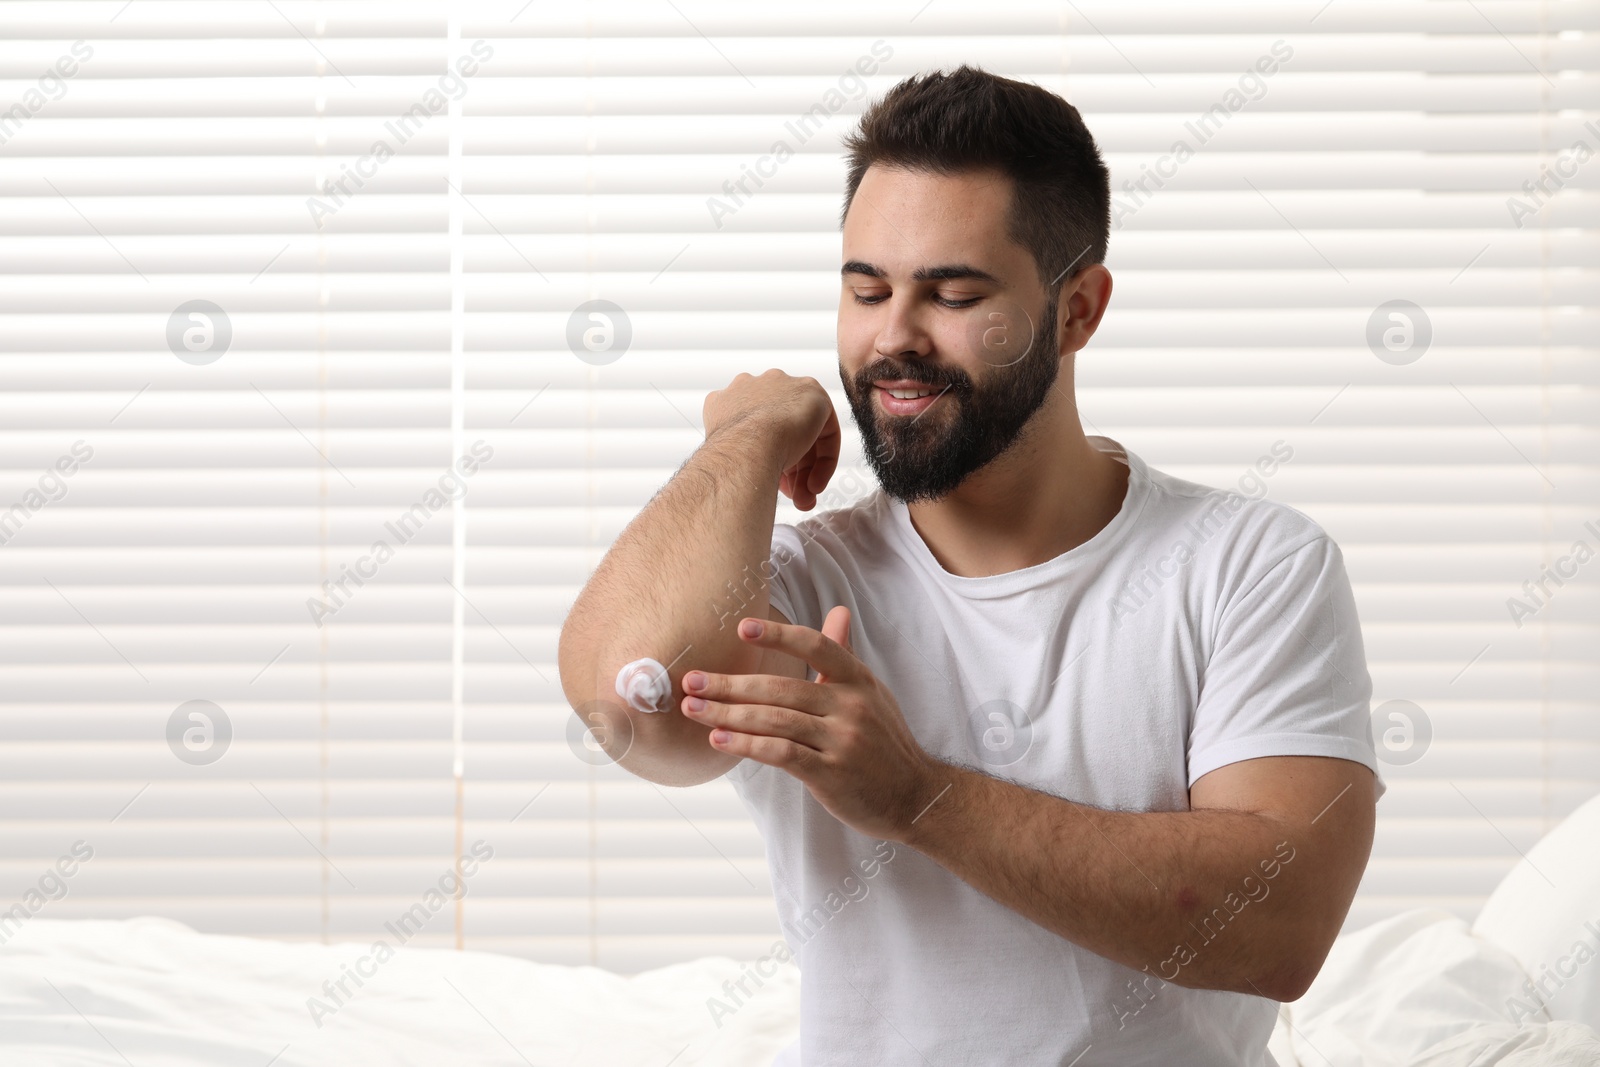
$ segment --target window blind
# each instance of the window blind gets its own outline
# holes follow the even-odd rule
[[[779,936],[760,840],[727,783],[664,790],[597,760],[557,685],[555,643],[563,615],[611,540],[699,443],[701,399],[740,372],[775,366],[834,385],[841,137],[869,99],[912,72],[969,62],[1057,90],[1081,110],[1113,169],[1115,297],[1077,372],[1087,430],[1117,438],[1162,470],[1301,507],[1342,544],[1362,614],[1389,791],[1350,927],[1423,903],[1468,915],[1536,837],[1600,786],[1595,583],[1600,536],[1596,275],[1600,5],[1591,2],[1009,3],[974,11],[940,1],[786,7],[702,3],[172,3],[112,0],[0,6],[0,588],[0,911],[0,938],[31,918],[170,917],[210,932],[469,947],[630,972],[711,953],[756,957]],[[828,506],[847,503],[873,486],[852,427]]]

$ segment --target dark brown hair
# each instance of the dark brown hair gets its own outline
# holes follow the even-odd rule
[[[1054,281],[1105,259],[1110,225],[1109,174],[1093,138],[1075,108],[1059,96],[1039,86],[1001,77],[965,64],[950,73],[937,71],[907,78],[866,109],[857,130],[844,138],[849,163],[841,225],[867,168],[875,164],[948,174],[987,169],[997,170],[1015,181],[1008,222],[1009,237],[1033,254],[1042,284],[1055,295]]]

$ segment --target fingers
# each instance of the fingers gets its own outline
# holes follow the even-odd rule
[[[779,491],[791,499],[799,510],[810,510],[816,503],[816,494],[808,490],[811,466],[808,461],[811,457],[809,452],[806,457],[781,473]]]
[[[683,706],[684,716],[702,724],[745,734],[752,734],[786,739],[820,751],[824,742],[824,721],[816,716],[783,707],[756,704],[726,703],[686,696]]]
[[[849,633],[851,617],[849,608],[843,605],[837,605],[829,611],[822,628],[821,633],[848,651],[850,647]],[[824,684],[830,680],[826,675],[819,673],[816,679],[816,684]]]
[[[739,622],[738,635],[747,643],[784,652],[804,661],[822,676],[838,681],[856,680],[865,669],[859,659],[832,638],[808,627],[795,624],[784,624],[747,616]]]
[[[794,678],[757,674],[719,674],[694,669],[683,676],[686,713],[688,700],[693,698],[730,704],[763,704],[786,708],[811,715],[824,714],[826,695],[815,683]]]
[[[814,444],[794,469],[792,483],[794,490],[792,498],[799,510],[808,511],[815,507],[818,497],[818,491],[821,487],[816,485],[817,457],[816,447]]]
[[[849,636],[851,620],[851,611],[846,605],[836,605],[827,614],[821,632],[826,637],[848,650],[850,646],[850,640]]]
[[[803,459],[795,468],[791,483],[793,488],[791,498],[798,510],[807,511],[811,510],[816,505],[816,496],[808,488],[811,466],[808,461],[810,457],[809,452],[807,457]]]
[[[836,412],[829,402],[827,419],[816,439],[801,460],[785,473],[790,476],[790,490],[786,491],[799,510],[809,511],[814,507],[837,469],[842,447],[842,435]]]
[[[838,461],[841,453],[842,437],[837,415],[830,404],[828,419],[813,448],[816,459],[809,473],[808,487],[814,495],[819,494],[826,486],[837,469]]]
[[[815,750],[787,739],[769,736],[747,734],[718,729],[709,735],[711,745],[716,749],[785,770],[804,782],[810,778],[823,757]]]

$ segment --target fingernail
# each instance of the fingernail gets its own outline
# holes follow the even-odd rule
[[[706,701],[698,697],[686,697],[684,706],[687,713],[698,713],[704,710],[706,706]]]
[[[713,741],[717,743],[725,743],[729,740],[730,736],[727,731],[718,729],[719,730],[713,730],[710,736]]]
[[[696,671],[691,671],[684,676],[683,683],[685,690],[695,692],[703,690],[705,686],[706,679],[703,673]]]
[[[762,623],[758,620],[751,618],[743,620],[740,624],[740,632],[743,637],[753,638],[761,636],[763,629]]]

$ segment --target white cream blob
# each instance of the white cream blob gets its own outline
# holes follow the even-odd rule
[[[629,707],[643,713],[667,712],[672,690],[672,684],[666,668],[652,658],[643,658],[628,663],[619,670],[615,684],[616,691]]]

